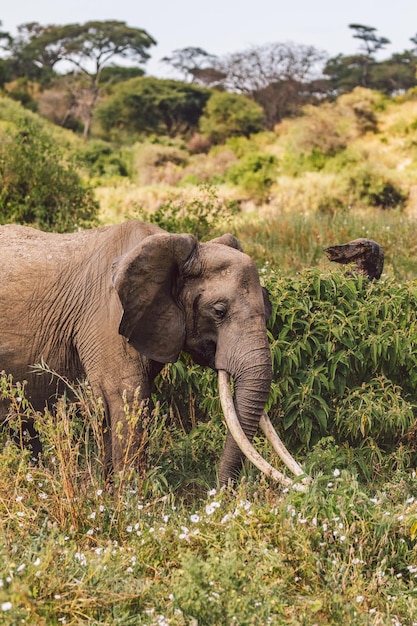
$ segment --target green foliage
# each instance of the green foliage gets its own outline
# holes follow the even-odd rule
[[[82,146],[76,153],[76,158],[80,164],[87,167],[91,176],[128,176],[128,171],[126,161],[121,152],[117,153],[111,145],[106,142],[98,140],[92,140]]]
[[[215,91],[208,101],[203,114],[200,120],[200,130],[205,135],[214,143],[222,143],[227,139],[234,136],[243,136],[248,137],[253,133],[260,132],[263,128],[263,112],[261,107],[251,100],[242,95],[232,93]]]
[[[376,110],[383,106],[384,99],[381,95],[370,90],[358,87],[350,93],[339,97],[335,102],[324,103],[319,106],[305,106],[303,115],[282,125],[282,128],[278,127],[285,136],[285,153],[282,162],[282,168],[285,173],[296,176],[305,171],[319,171],[325,169],[335,169],[335,158],[339,164],[339,171],[349,163],[344,163],[343,153],[346,152],[352,156],[349,146],[354,140],[368,132],[377,132],[378,127],[376,114]]]
[[[83,184],[74,166],[70,163],[65,161],[63,155],[50,135],[34,120],[24,119],[17,122],[14,128],[6,132],[0,147],[0,223],[14,222],[29,225],[34,225],[45,230],[71,231],[79,227],[91,225],[94,221],[97,209],[92,190]]]
[[[115,137],[115,132],[127,135],[146,133],[175,136],[179,134],[184,135],[197,129],[200,117],[211,92],[207,89],[175,80],[163,80],[150,77],[135,78],[118,85],[116,92],[101,104],[97,110],[97,118],[105,131],[110,137]]]
[[[199,241],[212,238],[223,233],[230,223],[232,216],[236,213],[237,208],[234,202],[225,202],[219,199],[216,191],[211,185],[201,185],[203,196],[190,202],[178,201],[173,200],[163,205],[154,212],[149,213],[142,211],[138,212],[138,217],[146,221],[151,221],[169,232],[183,233],[190,233],[196,236]]]
[[[219,490],[192,483],[206,451],[205,466],[213,465],[211,429],[206,425],[189,434],[175,428],[157,407],[147,428],[151,468],[143,479],[133,472],[117,479],[117,485],[105,484],[102,471],[102,406],[93,402],[89,389],[72,387],[76,406],[61,398],[54,413],[38,414],[38,429],[44,444],[44,457],[36,465],[1,432],[0,467],[0,624],[40,623],[150,624],[186,626],[195,622],[204,626],[216,624],[301,624],[318,623],[335,624],[343,620],[353,626],[365,626],[397,622],[413,624],[417,617],[415,590],[415,548],[417,521],[415,474],[403,470],[387,471],[382,487],[361,484],[351,467],[346,471],[335,464],[337,450],[329,441],[322,443],[316,459],[318,472],[307,492],[282,492],[265,479],[255,480],[250,476],[234,489]],[[23,389],[6,376],[0,376],[0,398],[11,400],[18,425],[19,415],[31,410],[24,401]],[[222,436],[213,442],[218,450]],[[181,453],[187,464],[180,468]],[[213,468],[205,475],[213,477]]]
[[[347,181],[347,190],[353,199],[371,206],[377,206],[384,209],[403,208],[406,202],[408,196],[394,180],[392,177],[383,170],[374,167],[369,164],[365,163],[349,169],[346,175]]]
[[[417,389],[417,354],[415,349],[417,326],[417,292],[413,284],[399,285],[388,279],[373,284],[363,277],[345,273],[324,274],[317,270],[304,271],[298,278],[286,279],[273,274],[266,279],[274,309],[270,326],[272,355],[275,374],[271,398],[271,409],[291,440],[308,446],[317,442],[321,437],[331,435],[340,444],[368,446],[369,457],[373,456],[372,447],[378,446],[387,452],[394,452],[400,438],[412,427],[415,418]]]
[[[275,181],[277,177],[277,172],[278,160],[274,155],[255,152],[250,152],[229,168],[226,173],[226,179],[234,184],[239,186],[253,197],[257,199],[263,199],[267,194],[271,186]]]

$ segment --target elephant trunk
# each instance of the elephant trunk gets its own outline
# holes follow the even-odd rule
[[[272,377],[272,367],[269,347],[266,338],[256,350],[253,346],[259,345],[259,341],[250,341],[247,354],[242,356],[242,349],[240,345],[240,357],[238,365],[229,361],[226,367],[217,366],[219,370],[225,370],[232,376],[234,383],[234,407],[241,427],[246,438],[251,442],[258,428],[259,422],[262,416],[269,393]],[[244,455],[229,430],[226,438],[226,442],[219,469],[219,479],[221,484],[227,484],[230,480],[235,481],[239,474],[244,459]],[[216,359],[216,365],[221,363],[221,359]]]

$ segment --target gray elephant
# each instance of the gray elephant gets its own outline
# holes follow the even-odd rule
[[[105,455],[117,472],[133,462],[140,442],[141,428],[139,423],[133,435],[133,445],[127,445],[129,427],[124,408],[124,396],[130,404],[135,396],[144,401],[150,397],[152,381],[165,363],[176,361],[181,351],[189,353],[197,363],[229,373],[234,381],[234,407],[237,417],[238,434],[228,434],[219,469],[219,482],[224,484],[238,476],[243,456],[241,442],[235,443],[241,433],[246,447],[257,430],[269,392],[272,374],[271,359],[266,330],[269,305],[254,263],[240,248],[233,236],[227,234],[206,243],[200,243],[190,234],[170,234],[153,224],[130,221],[123,224],[68,234],[45,233],[31,228],[13,225],[0,226],[0,261],[2,272],[0,287],[0,369],[12,374],[15,380],[28,380],[28,396],[35,409],[42,410],[54,391],[48,376],[33,375],[30,366],[44,360],[51,369],[71,380],[87,378],[95,394],[103,399],[106,417]]]

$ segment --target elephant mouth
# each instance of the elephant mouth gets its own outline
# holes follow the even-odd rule
[[[198,346],[198,349],[194,349],[190,347],[186,347],[186,350],[197,364],[205,367],[209,367],[214,370],[216,369],[215,366],[216,342],[209,340]]]
[[[286,487],[292,486],[296,489],[300,490],[304,490],[307,484],[311,483],[311,478],[307,476],[301,467],[295,460],[284,445],[276,432],[265,411],[264,411],[259,424],[264,433],[274,450],[284,463],[296,477],[303,477],[300,481],[294,484],[292,480],[269,464],[256,450],[245,434],[241,426],[235,410],[234,404],[229,382],[229,374],[223,370],[219,370],[218,374],[219,382],[219,392],[222,408],[227,426],[233,438],[244,455],[263,473],[272,479]]]

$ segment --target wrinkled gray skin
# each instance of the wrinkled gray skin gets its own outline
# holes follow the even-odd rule
[[[155,225],[131,221],[123,224],[71,234],[52,234],[14,225],[0,226],[0,369],[12,374],[15,380],[28,380],[28,397],[36,409],[42,410],[55,390],[48,375],[32,375],[30,366],[43,360],[55,371],[71,380],[87,378],[95,394],[103,398],[110,434],[105,441],[106,458],[117,472],[132,461],[140,440],[140,425],[134,435],[134,445],[127,450],[128,428],[123,407],[123,392],[130,403],[138,387],[141,400],[149,398],[152,382],[164,363],[176,361],[181,350],[188,352],[197,363],[228,371],[234,379],[236,410],[244,431],[250,440],[255,433],[269,392],[272,374],[265,320],[269,314],[267,301],[253,261],[241,251],[237,242],[230,234],[206,243],[200,243],[190,234],[168,234]],[[241,453],[228,433],[219,469],[219,480],[223,484],[237,477],[241,466]],[[1,407],[4,417],[8,408]]]

